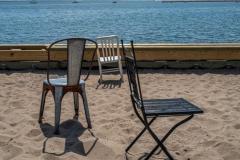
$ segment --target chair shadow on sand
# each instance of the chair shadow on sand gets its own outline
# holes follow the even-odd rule
[[[86,156],[92,151],[96,144],[98,140],[98,138],[88,129],[83,127],[81,123],[79,121],[75,120],[68,120],[61,123],[60,128],[60,133],[59,135],[55,135],[54,132],[54,126],[53,126],[48,123],[46,123],[40,124],[40,129],[41,127],[42,132],[46,138],[46,139],[43,144],[42,152],[44,153],[51,154],[56,156],[60,156],[63,155],[68,152],[73,152],[80,155],[85,156]],[[57,153],[46,151],[46,149],[48,141],[51,138],[63,138],[65,139],[65,143],[64,150],[62,153]],[[85,131],[88,131],[90,133],[90,137],[94,138],[94,140],[90,146],[89,144],[89,149],[85,150],[83,142],[79,140],[79,138]]]
[[[121,86],[123,82],[124,81],[120,79],[118,80],[103,80],[100,82],[98,82],[96,89],[98,89],[101,85],[102,87],[102,89],[108,89],[121,88]]]

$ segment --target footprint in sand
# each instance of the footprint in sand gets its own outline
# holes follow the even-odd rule
[[[240,107],[234,107],[232,108],[238,112],[240,112]],[[240,105],[240,104],[239,103],[239,105]]]
[[[219,153],[223,153],[227,150],[234,150],[234,145],[230,143],[226,142],[222,141],[224,142],[221,142],[217,143],[214,147],[216,148]]]
[[[231,150],[231,151],[227,152],[226,151],[222,157],[225,159],[223,160],[239,160],[240,154],[238,151]]]
[[[203,146],[208,147],[215,145],[216,145],[217,141],[215,140],[207,140],[203,142]]]
[[[31,114],[31,117],[34,119],[38,119],[39,118],[39,114],[37,113],[33,113],[35,114]]]
[[[39,136],[41,133],[42,132],[38,129],[33,129],[29,131],[26,135],[27,137],[31,137],[30,138]]]
[[[221,155],[224,159],[235,160],[239,160],[239,156],[240,156],[239,152],[235,150],[236,146],[230,143],[226,142],[221,142],[215,145],[215,146],[219,154],[221,154]],[[230,151],[228,152],[225,151]]]
[[[0,122],[0,130],[2,131],[6,129],[7,129],[7,128],[6,124]]]
[[[237,124],[233,126],[235,129],[240,129],[240,124]]]
[[[217,101],[207,101],[208,104],[213,105],[217,104]]]
[[[8,144],[12,139],[11,137],[0,135],[0,146],[4,146]]]
[[[4,84],[5,86],[10,85],[14,85],[16,83],[10,82],[5,82]]]
[[[112,160],[113,157],[116,157],[116,153],[109,147],[98,141],[96,143],[92,149],[93,141],[91,140],[76,144],[71,148],[72,150],[72,152],[77,153],[81,155],[82,154],[87,154],[87,157],[92,160],[100,160],[104,159],[105,160]],[[82,150],[79,149],[81,148]]]
[[[19,109],[19,105],[24,103],[26,101],[22,100],[15,100],[9,103],[10,106],[14,106],[14,107],[18,106],[17,109],[18,107]]]
[[[34,148],[34,146],[28,146],[25,150],[25,154],[31,155],[32,156],[36,158],[37,159],[36,157],[40,156],[42,152],[42,148]]]
[[[12,159],[23,153],[23,150],[20,148],[11,144],[7,145],[6,145],[0,148],[0,153],[2,160],[7,160]]]
[[[62,138],[54,137],[50,138],[46,141],[46,144],[44,148],[45,148],[44,151],[44,152],[52,154],[60,155],[64,153],[65,151],[65,143],[66,139]]]
[[[4,121],[5,117],[1,116],[0,117],[0,121]]]
[[[42,156],[41,160],[62,160],[62,159],[54,155],[50,154],[46,154]]]

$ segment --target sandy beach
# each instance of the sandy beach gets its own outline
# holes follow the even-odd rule
[[[87,95],[93,128],[90,130],[86,129],[86,122],[83,111],[82,103],[80,103],[80,116],[78,121],[72,119],[74,111],[73,106],[73,98],[71,92],[64,96],[62,107],[60,135],[53,135],[54,113],[54,104],[52,95],[48,94],[46,101],[43,124],[38,124],[38,118],[42,88],[42,82],[46,77],[45,71],[33,71],[0,71],[0,160],[6,160],[10,159],[19,160],[27,159],[52,160],[119,160],[125,159],[124,150],[131,141],[143,127],[143,126],[134,114],[130,100],[127,77],[124,73],[124,83],[121,84],[117,82],[118,76],[114,75],[103,76],[106,81],[101,85],[97,86],[98,75],[96,71],[91,75],[86,83],[86,87]],[[194,117],[191,121],[178,128],[166,141],[166,145],[177,160],[240,160],[240,70],[229,69],[227,70],[140,70],[140,79],[144,98],[172,98],[181,97],[186,99],[203,109],[205,113]],[[131,151],[131,155],[128,155],[129,159],[133,160],[145,155],[156,144],[148,134],[147,133]],[[183,117],[172,118],[161,118],[153,124],[153,128],[160,136],[164,134],[168,128]],[[161,154],[154,155],[152,159],[163,159],[166,155]]]

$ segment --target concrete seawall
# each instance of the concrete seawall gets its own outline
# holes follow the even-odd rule
[[[216,68],[231,67],[240,68],[240,43],[225,43],[223,44],[135,44],[135,49],[139,67],[148,68]],[[47,65],[47,54],[46,49],[48,45],[22,44],[24,45],[0,45],[0,69],[26,69],[30,68],[45,69]],[[66,66],[65,59],[66,61],[66,46],[60,45],[53,50],[51,58],[54,62],[51,64],[53,68],[65,68]],[[88,66],[91,56],[92,46],[87,46],[86,54],[84,58],[84,66]],[[93,65],[97,66],[96,61]],[[130,47],[127,44],[126,47]]]

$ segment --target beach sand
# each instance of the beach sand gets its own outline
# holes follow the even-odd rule
[[[64,98],[62,104],[60,135],[53,135],[54,113],[54,104],[52,95],[48,93],[44,115],[45,119],[41,125],[38,124],[38,118],[42,88],[42,82],[46,77],[45,71],[0,71],[0,160],[6,160],[10,159],[21,160],[25,159],[54,160],[118,160],[125,159],[124,150],[131,141],[143,127],[134,113],[130,100],[128,84],[126,73],[124,76],[124,83],[118,84],[118,75],[108,75],[103,78],[114,81],[106,81],[101,85],[97,87],[98,76],[97,71],[91,75],[86,83],[86,88],[93,128],[90,131],[86,129],[86,122],[82,105],[80,105],[80,117],[78,121],[72,119],[74,111],[72,94],[68,93]],[[167,140],[165,143],[169,150],[177,160],[240,160],[240,71],[235,70],[141,70],[140,79],[144,98],[170,98],[181,97],[186,99],[203,109],[205,113],[200,115],[196,115],[192,120],[179,127]],[[130,152],[129,159],[133,160],[143,156],[153,148],[156,144],[148,134],[145,134],[133,148]],[[155,131],[161,136],[166,132],[168,128],[183,117],[161,118],[154,122],[152,126]],[[154,155],[152,159],[161,159],[166,156],[162,153],[159,155]]]

